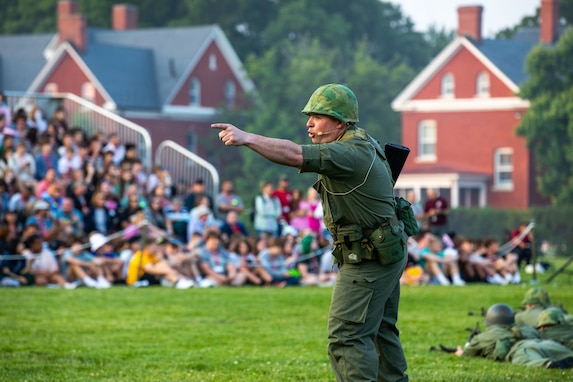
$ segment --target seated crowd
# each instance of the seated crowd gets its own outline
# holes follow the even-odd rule
[[[45,120],[40,109],[11,111],[3,102],[0,116],[0,284],[6,286],[34,285],[45,286],[108,288],[118,284],[137,286],[158,284],[183,289],[193,286],[242,285],[280,286],[291,285],[331,285],[335,275],[331,266],[330,242],[315,223],[320,220],[300,215],[297,229],[280,223],[277,215],[274,225],[269,225],[265,212],[258,212],[254,226],[257,234],[250,234],[239,218],[244,208],[242,200],[233,191],[233,181],[224,181],[214,204],[211,196],[206,195],[202,179],[197,179],[188,187],[172,184],[170,172],[158,166],[147,172],[138,156],[136,146],[122,141],[117,133],[86,135],[83,130],[68,125],[64,108],[58,108],[50,120]],[[261,196],[261,210],[266,208],[266,196]],[[273,192],[270,182],[264,189]]]
[[[123,142],[117,133],[87,135],[82,129],[68,126],[64,108],[58,108],[50,120],[44,120],[41,109],[11,111],[4,103],[0,112],[0,271],[2,285],[57,285],[68,288],[84,285],[88,287],[107,288],[117,283],[136,286],[159,284],[184,289],[192,286],[241,285],[333,285],[337,268],[332,266],[332,241],[323,223],[320,198],[314,188],[289,190],[289,176],[281,175],[276,188],[271,182],[263,182],[252,204],[251,220],[254,232],[249,233],[242,219],[249,212],[240,196],[235,193],[232,180],[223,180],[219,194],[207,195],[202,179],[195,179],[190,185],[173,183],[169,171],[159,166],[147,170],[137,155],[137,146]],[[520,282],[518,259],[512,252],[499,256],[499,243],[492,239],[476,242],[459,237],[437,237],[424,230],[408,241],[409,263],[402,279],[403,284],[422,284],[461,285],[474,281],[502,284]]]

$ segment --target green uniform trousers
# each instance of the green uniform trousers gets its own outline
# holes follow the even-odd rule
[[[516,343],[511,349],[507,356],[507,358],[511,363],[529,366],[539,367],[543,367],[550,361],[558,361],[573,356],[573,352],[557,342],[550,340],[524,340]]]
[[[341,265],[333,291],[328,323],[329,346],[328,351],[331,365],[338,381],[409,381],[406,372],[407,364],[399,337],[399,332],[396,326],[400,293],[400,285],[399,280],[408,258],[405,254],[404,259],[394,264],[382,266],[378,261],[364,261],[358,264],[346,264]]]

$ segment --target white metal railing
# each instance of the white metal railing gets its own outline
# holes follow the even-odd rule
[[[215,197],[218,193],[220,180],[218,171],[212,164],[175,142],[170,140],[167,140],[160,143],[155,152],[155,164],[169,169],[173,181],[179,184],[183,183],[187,185],[198,179],[202,179],[204,184],[206,193],[212,197],[214,203],[216,203]],[[216,206],[211,207],[216,211]]]
[[[107,136],[112,133],[117,133],[123,143],[134,143],[138,151],[138,156],[147,169],[151,171],[152,159],[152,150],[151,137],[148,131],[144,128],[108,110],[83,99],[72,93],[65,93],[49,94],[17,92],[5,91],[8,104],[14,112],[19,108],[24,108],[28,111],[34,105],[38,105],[43,111],[48,119],[57,107],[62,106],[66,113],[69,126],[78,127],[85,131],[88,136],[100,131]]]

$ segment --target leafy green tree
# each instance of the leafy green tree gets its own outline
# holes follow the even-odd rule
[[[56,30],[56,21],[55,17],[57,0],[0,0],[0,34],[16,34],[52,32]]]
[[[520,97],[530,100],[531,106],[522,119],[518,133],[526,138],[529,148],[533,151],[538,171],[537,183],[542,194],[549,198],[553,204],[573,205],[573,68],[571,64],[573,60],[573,29],[568,29],[554,47],[540,45],[533,49],[527,59],[526,68],[529,78],[520,89]]]

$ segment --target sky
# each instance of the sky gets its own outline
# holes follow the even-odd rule
[[[519,23],[524,16],[529,16],[535,14],[535,9],[540,6],[542,0],[384,0],[401,6],[402,13],[410,17],[414,24],[417,31],[424,32],[428,29],[430,25],[435,24],[440,28],[443,26],[450,30],[457,30],[457,8],[460,6],[475,5],[479,5],[483,6],[482,22],[482,32],[485,37],[494,37],[494,34],[505,28],[514,26]]]

